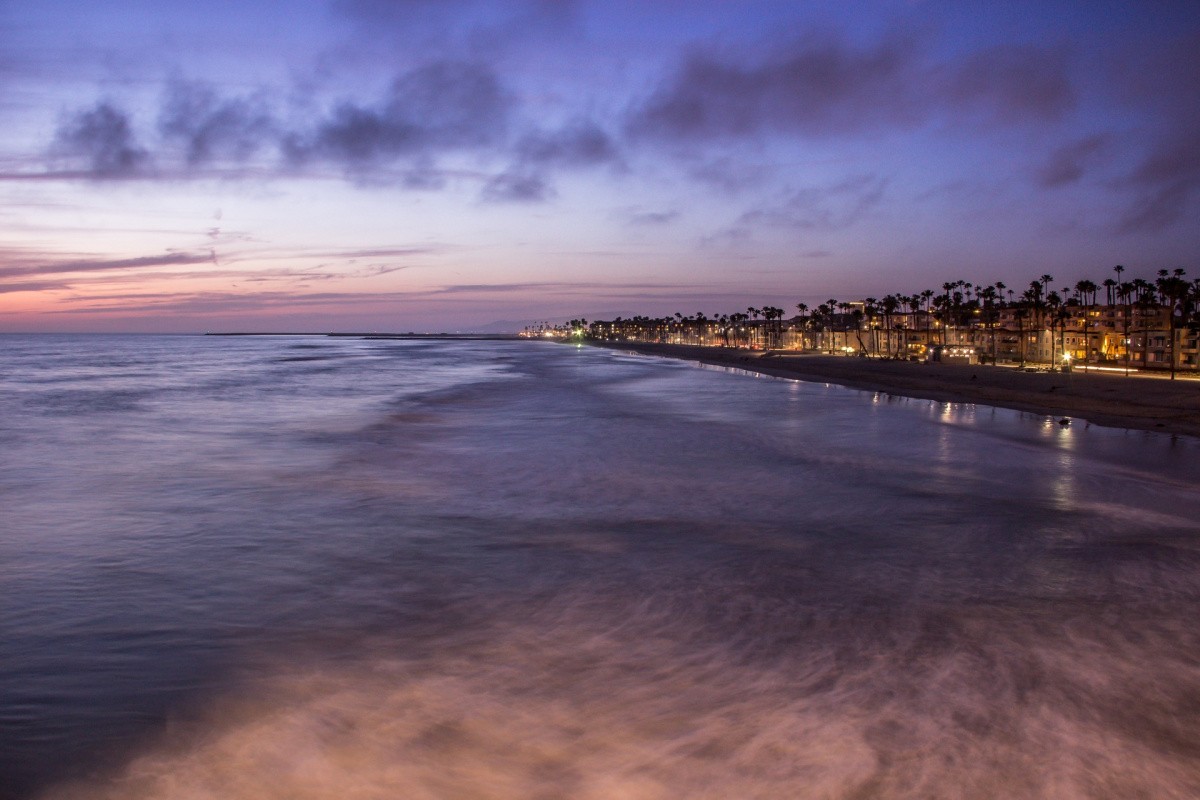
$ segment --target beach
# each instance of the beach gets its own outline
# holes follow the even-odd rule
[[[1101,425],[1200,437],[1200,380],[1180,377],[1173,381],[1157,376],[1076,371],[1068,373],[1028,372],[1005,366],[936,364],[772,351],[765,353],[743,349],[634,342],[592,342],[597,345],[649,355],[696,361],[706,364],[734,367],[774,376],[843,385],[851,388],[940,401],[982,404],[1065,418],[1079,419]]]

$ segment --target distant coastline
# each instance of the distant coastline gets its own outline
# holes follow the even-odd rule
[[[499,333],[397,333],[335,332],[316,332],[280,331],[278,332],[206,332],[204,336],[241,337],[268,336],[296,336],[340,338],[385,339],[397,339],[480,340],[490,341],[495,340],[515,340],[521,338],[517,334]]]
[[[587,341],[592,346],[738,368],[780,377],[838,384],[852,388],[939,401],[983,404],[1108,426],[1200,437],[1200,380],[1167,380],[1161,377],[1074,373],[1025,372],[1007,367],[919,363],[852,357],[751,351],[742,349],[636,342]]]

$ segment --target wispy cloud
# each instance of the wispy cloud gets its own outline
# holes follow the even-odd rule
[[[542,177],[535,174],[526,174],[507,172],[496,176],[486,183],[481,192],[481,199],[490,203],[527,203],[544,201],[554,196],[555,192]]]
[[[804,188],[793,193],[781,204],[761,207],[745,213],[738,220],[739,226],[763,224],[807,230],[840,230],[854,225],[882,201],[888,183],[887,179],[874,175],[856,175],[828,185]]]
[[[681,212],[677,210],[666,210],[650,211],[632,210],[625,213],[626,220],[629,224],[637,226],[663,226],[674,222],[681,217]]]
[[[1120,185],[1133,196],[1119,223],[1121,233],[1156,232],[1186,220],[1189,210],[1197,208],[1200,192],[1200,121],[1200,29],[1185,33],[1152,53],[1138,53],[1134,65],[1122,74],[1121,89],[1127,102],[1137,106],[1148,106],[1152,112],[1144,154]]]
[[[1002,44],[971,54],[959,63],[950,65],[939,70],[944,80],[941,93],[958,109],[978,109],[986,112],[994,123],[1005,124],[1035,120],[1041,121],[1057,119],[1074,106],[1077,96],[1068,75],[1068,61],[1062,49],[1033,45]]]
[[[10,254],[5,260],[6,266],[0,266],[0,278],[21,277],[138,269],[158,267],[217,263],[213,251],[203,253],[191,252],[173,252],[157,255],[118,259],[89,258],[57,260],[43,260],[28,254]]]
[[[1092,135],[1069,143],[1055,150],[1037,171],[1037,178],[1040,185],[1046,188],[1053,188],[1076,183],[1083,177],[1088,167],[1096,162],[1107,142],[1108,137],[1101,135]]]

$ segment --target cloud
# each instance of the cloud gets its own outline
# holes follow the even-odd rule
[[[291,135],[286,142],[286,153],[294,163],[303,163],[316,158],[325,159],[352,168],[360,168],[393,161],[403,157],[420,157],[441,151],[494,146],[502,142],[509,126],[511,104],[492,69],[477,63],[438,62],[417,68],[396,78],[382,103],[371,107],[343,101],[307,135]]]
[[[898,127],[912,128],[941,113],[958,119],[965,112],[981,112],[1005,124],[1058,118],[1075,103],[1065,55],[1053,49],[1031,46],[1002,45],[946,63],[931,62],[913,37],[889,36],[871,46],[857,47],[837,38],[805,39],[764,59],[696,52],[687,57],[675,75],[628,115],[626,130],[631,136],[669,142],[736,138],[773,134],[825,137]]]
[[[1054,188],[1078,182],[1084,174],[1087,166],[1095,161],[1107,143],[1107,137],[1102,135],[1093,135],[1067,144],[1057,149],[1037,171],[1038,184],[1046,188]]]
[[[1200,151],[1196,144],[1200,139],[1200,40],[1200,31],[1191,31],[1149,53],[1138,52],[1129,66],[1121,72],[1117,91],[1119,98],[1150,113],[1149,123],[1142,132],[1146,149],[1130,173],[1120,182],[1121,188],[1134,195],[1118,223],[1118,231],[1123,233],[1152,232],[1162,230],[1187,219],[1200,194]]]
[[[43,313],[71,315],[104,313],[169,314],[219,314],[239,312],[264,312],[316,306],[378,304],[403,297],[403,293],[301,293],[285,291],[242,293],[236,292],[166,293],[135,293],[97,297],[82,295],[71,300],[78,306],[53,310]]]
[[[0,278],[48,275],[168,266],[191,265],[203,263],[216,263],[215,254],[210,251],[202,253],[173,252],[160,255],[146,256],[122,259],[68,259],[53,261],[38,261],[26,255],[24,263],[17,266],[0,267]],[[10,265],[13,259],[5,259]]]
[[[28,282],[4,283],[0,283],[0,294],[8,293],[29,292],[41,292],[64,288],[64,283],[53,281],[26,281]]]
[[[130,114],[106,101],[62,120],[49,154],[61,163],[52,171],[1,173],[0,180],[21,180],[151,178],[159,180],[180,180],[201,177],[266,177],[301,174],[329,165],[342,169],[359,181],[393,184],[412,189],[440,189],[446,184],[446,172],[437,166],[438,157],[449,152],[471,152],[485,158],[511,154],[510,127],[515,104],[490,66],[470,62],[434,61],[398,74],[384,94],[373,102],[338,101],[323,113],[308,113],[309,124],[286,124],[272,111],[265,91],[243,96],[223,96],[209,84],[176,79],[166,85],[157,113],[157,139],[144,146],[135,136]],[[549,164],[585,163],[608,158],[612,145],[599,130],[580,124],[555,133],[528,137],[519,157]]]
[[[483,187],[481,197],[485,202],[496,203],[519,203],[542,202],[554,196],[554,192],[541,177],[535,175],[506,172],[492,178]]]
[[[613,139],[591,120],[577,120],[555,131],[536,131],[523,137],[516,145],[516,153],[522,163],[543,166],[571,167],[590,166],[613,163],[619,160],[618,149]]]
[[[654,211],[646,212],[636,211],[629,213],[627,220],[629,224],[641,226],[657,226],[670,224],[676,220],[681,216],[680,212],[676,210],[670,210],[666,211]]]
[[[314,307],[379,305],[415,300],[431,302],[441,297],[464,295],[517,295],[541,292],[564,296],[626,296],[629,292],[655,291],[674,292],[680,287],[669,284],[605,284],[589,282],[534,282],[530,283],[458,284],[420,290],[383,292],[297,292],[287,291],[166,293],[143,292],[101,295],[79,295],[65,301],[71,306],[44,313],[72,315],[103,313],[168,314],[218,314],[283,310]],[[474,302],[469,296],[455,301],[462,303]]]
[[[859,50],[837,40],[803,42],[764,63],[743,63],[702,53],[689,55],[674,78],[655,92],[645,104],[633,112],[627,124],[631,135],[665,139],[679,138],[690,139],[746,136],[766,131],[821,135],[860,129],[866,126],[913,118],[911,79],[916,64],[913,43],[890,38],[871,48]]]
[[[781,205],[757,209],[743,214],[739,219],[739,227],[755,224],[763,224],[807,230],[839,230],[852,226],[881,201],[888,183],[886,179],[873,175],[857,175],[823,187],[810,187],[795,192]]]
[[[278,134],[275,121],[260,99],[238,98],[223,99],[209,86],[197,82],[175,81],[168,85],[159,111],[158,128],[164,140],[182,145],[186,162],[190,167],[206,164],[217,160],[224,162],[242,162],[273,141]]]
[[[947,97],[958,107],[981,109],[989,113],[999,122],[1057,119],[1074,106],[1076,97],[1068,77],[1066,56],[1061,50],[1029,45],[1012,45],[1004,44],[973,54],[947,70],[944,90]]]
[[[422,296],[456,294],[495,294],[518,293],[543,290],[567,294],[583,293],[590,294],[598,292],[604,297],[606,293],[622,293],[626,291],[643,291],[674,290],[679,287],[675,284],[656,283],[612,284],[593,282],[534,282],[529,283],[477,284],[457,284],[444,286],[436,289],[409,293],[408,296]]]
[[[740,192],[753,186],[759,185],[767,178],[771,176],[771,171],[762,166],[733,160],[728,157],[719,157],[689,168],[688,173],[691,177],[731,194]]]
[[[523,292],[540,289],[569,287],[571,284],[557,283],[543,283],[481,284],[462,284],[447,286],[428,292],[428,294],[472,294],[481,293],[486,294]]]
[[[1120,222],[1120,232],[1158,231],[1178,222],[1200,192],[1200,155],[1196,143],[1200,138],[1200,125],[1173,137],[1157,143],[1129,178],[1128,183],[1138,194]]]
[[[311,255],[322,258],[365,259],[402,257],[407,256],[424,255],[439,252],[439,248],[424,246],[407,246],[405,247],[384,247],[376,248],[328,251]],[[303,253],[303,257],[308,257],[310,253]]]
[[[57,128],[51,153],[82,167],[86,174],[99,178],[120,178],[135,175],[142,171],[148,163],[149,153],[136,142],[128,116],[125,112],[106,102],[101,102],[91,109],[79,112],[63,120]]]
[[[555,41],[579,28],[576,0],[333,0],[333,11],[356,25],[355,39],[358,44],[365,38],[391,44],[404,43],[414,47],[496,53]]]

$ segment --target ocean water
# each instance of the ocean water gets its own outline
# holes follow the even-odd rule
[[[544,343],[288,338],[0,336],[0,798],[586,798],[1198,798],[1200,784],[1200,442],[982,407],[907,399],[608,351]]]

